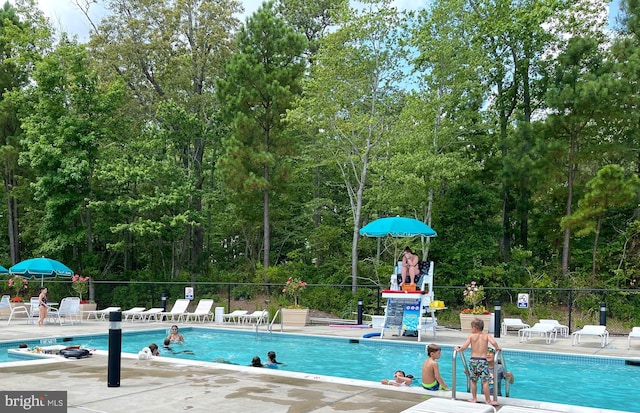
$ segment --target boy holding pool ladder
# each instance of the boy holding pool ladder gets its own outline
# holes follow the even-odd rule
[[[484,322],[476,318],[471,323],[471,332],[463,345],[455,348],[458,352],[464,351],[467,347],[471,346],[471,357],[469,363],[469,378],[471,381],[471,390],[472,398],[470,402],[477,403],[477,383],[479,379],[482,383],[482,390],[485,397],[485,403],[494,406],[498,405],[497,401],[491,400],[489,392],[489,381],[493,378],[489,372],[489,365],[486,357],[488,345],[490,342],[497,351],[501,349],[495,340],[487,333],[483,332],[484,326]]]

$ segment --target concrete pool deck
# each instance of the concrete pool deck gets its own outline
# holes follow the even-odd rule
[[[148,361],[122,357],[120,387],[107,387],[107,358],[104,352],[99,352],[89,359],[60,361],[45,363],[21,362],[0,364],[0,381],[3,390],[63,390],[68,392],[68,412],[161,412],[194,411],[277,413],[330,412],[370,413],[402,412],[434,396],[418,387],[398,388],[359,380],[331,379],[300,373],[232,365],[203,363],[181,360],[177,362],[161,357]],[[516,332],[496,339],[504,349],[620,357],[628,359],[640,360],[640,340],[631,341],[631,349],[627,351],[627,336],[610,337],[608,346],[601,348],[598,337],[583,337],[581,344],[572,347],[571,338],[558,338],[556,342],[546,344],[544,338],[535,336],[529,341],[520,343]],[[109,322],[89,320],[75,325],[49,325],[43,328],[28,324],[18,318],[8,326],[3,318],[0,322],[3,341],[15,341],[89,334],[102,334],[108,331]],[[548,411],[571,413],[604,413],[610,410],[572,406],[501,397],[501,405],[529,407],[527,412]],[[380,330],[313,325],[300,328],[287,328],[284,332],[329,336],[337,336],[362,339],[363,334]],[[445,345],[457,345],[463,343],[467,335],[456,330],[438,330],[435,340],[430,333],[423,336],[423,344],[433,342]],[[123,331],[167,328],[173,323],[122,322]],[[201,326],[253,330],[248,326],[189,323],[180,326]],[[394,337],[395,330],[385,330],[385,340],[418,341],[415,337]],[[437,397],[451,397],[451,392],[438,392]],[[469,394],[457,392],[457,399],[467,399]],[[611,400],[610,409],[616,410],[615,400]],[[274,331],[280,331],[279,325],[274,325]],[[443,372],[448,382],[450,373]]]

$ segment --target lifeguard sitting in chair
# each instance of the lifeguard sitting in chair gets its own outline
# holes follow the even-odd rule
[[[416,277],[420,274],[419,261],[419,257],[412,252],[411,248],[407,246],[404,250],[403,255],[402,261],[401,276],[401,287],[407,284],[407,278],[410,286],[416,284]]]

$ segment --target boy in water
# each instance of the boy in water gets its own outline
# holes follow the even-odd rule
[[[428,344],[427,349],[428,359],[423,363],[422,370],[422,387],[428,390],[434,391],[439,390],[449,390],[447,385],[440,375],[439,368],[437,361],[441,356],[441,348],[435,344]]]
[[[502,380],[508,380],[509,384],[514,384],[514,375],[510,372],[505,371],[503,366],[499,363],[495,363],[495,349],[489,347],[487,351],[487,360],[490,372],[493,378],[490,382],[489,390],[491,395],[494,393],[493,388],[494,385],[497,386],[497,396],[502,396]],[[495,400],[497,401],[497,397]]]
[[[381,384],[397,386],[408,386],[412,384],[413,379],[413,375],[405,375],[405,372],[401,370],[397,370],[394,375],[394,379],[388,380],[390,379],[382,379]]]
[[[471,346],[471,358],[469,362],[469,375],[471,382],[471,390],[472,398],[470,402],[477,403],[477,383],[479,379],[482,383],[482,390],[485,397],[485,403],[495,406],[499,402],[491,400],[489,392],[489,383],[492,377],[489,371],[488,362],[486,356],[488,343],[491,343],[496,350],[501,350],[494,338],[483,332],[484,322],[478,319],[474,319],[471,323],[471,332],[463,345],[456,347],[456,352],[464,351],[467,347]]]

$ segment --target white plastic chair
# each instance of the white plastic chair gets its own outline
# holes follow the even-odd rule
[[[28,309],[25,305],[21,305],[11,306],[10,297],[9,295],[3,295],[0,300],[0,310],[9,310],[8,324],[9,326],[14,315],[19,314],[25,314],[27,318],[27,323],[31,322],[31,317],[30,313]]]
[[[640,338],[640,327],[633,327],[631,332],[629,333],[628,338],[628,349],[630,349],[630,346],[631,338]]]
[[[223,315],[223,320],[226,322],[232,322],[235,324],[240,324],[242,321],[242,317],[249,313],[245,310],[235,310],[235,311]]]
[[[131,321],[135,320],[135,315],[140,313],[146,310],[146,308],[144,307],[133,307],[133,308],[123,311],[124,319],[125,321],[130,319],[128,318],[131,317]]]
[[[605,326],[597,325],[584,325],[583,328],[577,331],[572,334],[572,345],[580,344],[581,338],[584,335],[592,336],[596,336],[600,338],[601,342],[601,347],[605,347],[608,343],[609,334]]]
[[[530,324],[525,323],[519,318],[504,318],[501,325],[501,332],[503,335],[507,335],[510,328],[512,329],[519,330],[531,327]]]
[[[57,317],[57,320],[61,326],[62,325],[67,323],[71,324],[80,323],[82,319],[80,308],[80,297],[66,297],[62,299],[57,310],[52,308],[49,309],[50,315],[52,317]]]
[[[191,300],[185,299],[177,299],[174,304],[171,310],[166,312],[162,311],[158,316],[161,320],[166,317],[166,321],[176,321],[182,318],[186,312]]]
[[[560,334],[564,337],[568,337],[569,333],[569,327],[565,325],[560,324],[557,320],[553,319],[540,319],[539,321],[540,323],[549,324],[553,325]]]
[[[105,321],[110,312],[120,311],[121,307],[108,307],[102,310],[88,311],[84,312],[87,314],[87,320],[89,320],[92,314],[94,316],[96,320],[100,320]]]
[[[214,299],[201,299],[198,303],[196,309],[192,312],[186,312],[178,317],[178,321],[188,322],[192,317],[194,321],[199,321],[203,322],[206,320],[212,321],[213,314],[211,311],[214,303]]]
[[[519,341],[522,342],[531,338],[531,333],[537,333],[541,336],[544,336],[547,344],[550,344],[552,339],[556,342],[557,336],[557,331],[553,325],[541,323],[535,323],[532,327],[520,329],[518,333],[519,337]]]
[[[268,310],[257,310],[252,313],[242,316],[242,322],[245,323],[254,323],[259,325],[260,324],[267,322],[269,317],[269,313]]]

